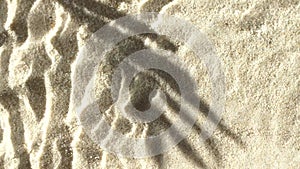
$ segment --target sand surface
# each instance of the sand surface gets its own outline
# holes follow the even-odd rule
[[[145,168],[180,169],[187,168],[281,168],[298,169],[300,165],[300,7],[299,0],[186,0],[33,0],[0,0],[0,169],[55,168],[67,169],[100,168],[126,168],[130,169]],[[226,99],[225,110],[217,129],[209,139],[200,145],[197,140],[199,133],[199,124],[203,121],[208,110],[211,92],[210,81],[205,66],[195,59],[194,54],[183,44],[161,36],[147,35],[129,38],[123,41],[109,54],[106,65],[110,65],[109,69],[100,66],[97,76],[99,80],[96,92],[101,100],[100,108],[104,113],[107,121],[117,130],[130,137],[145,137],[158,134],[171,125],[163,117],[150,124],[132,124],[116,112],[107,111],[111,103],[109,89],[111,70],[118,59],[145,48],[161,48],[173,52],[191,67],[190,75],[198,82],[201,104],[200,109],[202,113],[189,136],[168,152],[152,157],[139,159],[119,157],[102,149],[88,137],[79,122],[72,103],[72,74],[75,68],[74,63],[80,49],[94,32],[110,21],[126,15],[150,11],[173,15],[187,20],[208,36],[215,46],[216,51],[224,69],[226,80]],[[149,81],[149,74],[139,74],[140,78],[133,83],[133,103],[141,110],[146,109],[149,103],[146,96],[154,85],[153,79]],[[171,79],[163,75],[165,82],[160,86],[176,98],[179,92]],[[179,110],[175,100],[169,103],[170,111],[166,112],[166,117]]]

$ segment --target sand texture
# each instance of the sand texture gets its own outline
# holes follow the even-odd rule
[[[0,169],[28,168],[39,169],[57,168],[92,169],[96,168],[119,169],[188,169],[209,168],[298,169],[300,165],[300,0],[117,0],[0,0]],[[137,159],[117,156],[102,149],[88,136],[80,124],[72,103],[72,77],[75,67],[74,63],[80,50],[92,34],[109,22],[123,16],[143,12],[158,12],[179,17],[189,21],[212,41],[223,68],[226,80],[226,97],[225,110],[215,132],[208,140],[201,144],[196,141],[200,133],[199,125],[203,122],[210,107],[211,93],[210,79],[206,68],[184,44],[163,36],[147,34],[128,38],[119,43],[107,56],[106,62],[100,64],[97,74],[98,83],[95,92],[100,99],[100,109],[108,123],[116,130],[129,137],[135,138],[156,135],[171,126],[173,115],[179,110],[178,99],[180,92],[173,79],[163,72],[152,70],[138,74],[131,86],[132,102],[138,110],[145,110],[150,107],[148,97],[151,91],[159,87],[173,99],[168,99],[168,110],[158,119],[148,124],[133,123],[122,117],[118,111],[112,108],[110,89],[112,71],[122,58],[145,48],[164,49],[172,52],[190,66],[189,76],[197,81],[199,89],[197,93],[201,99],[199,109],[201,113],[189,136],[168,152],[153,157]]]

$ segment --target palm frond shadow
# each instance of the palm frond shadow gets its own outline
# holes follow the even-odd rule
[[[110,20],[116,19],[123,16],[127,14],[118,11],[113,7],[100,3],[90,0],[81,1],[79,0],[68,0],[70,1],[62,0],[57,0],[66,10],[70,12],[72,17],[76,19],[80,24],[87,24],[88,28],[91,32],[95,32]],[[163,37],[151,34],[145,34],[128,38],[125,44],[125,41],[119,43],[117,47],[108,54],[107,55],[107,64],[111,65],[115,68],[121,61],[129,55],[137,51],[148,48],[144,44],[143,40],[147,37],[152,40],[157,42],[159,48],[160,48],[174,52],[178,51],[178,45]],[[178,145],[179,148],[184,155],[187,159],[191,159],[199,167],[204,168],[208,168],[207,164],[204,162],[203,158],[196,153],[193,152],[194,148],[186,140],[182,140]],[[223,133],[234,141],[243,148],[245,147],[245,144],[238,135],[232,131],[223,123],[218,123],[218,129]],[[206,143],[212,151],[214,155],[215,161],[219,163],[221,161],[222,155],[216,147],[215,140],[209,139]],[[209,107],[207,103],[199,98],[200,105],[197,109],[201,112],[206,115],[209,111]],[[143,98],[136,100],[136,106],[142,109],[147,109],[147,107],[144,107],[148,100],[142,100],[149,97],[143,97]],[[177,111],[180,106],[176,104],[176,100],[172,100],[172,98],[168,96],[168,102],[172,105],[175,112]],[[163,155],[158,155],[154,157],[158,166],[160,167],[163,166]],[[200,126],[196,125],[193,128],[193,130],[200,131]],[[171,85],[175,91],[176,91],[180,94],[176,85]],[[170,125],[170,121],[162,116],[161,117],[163,120]],[[92,15],[86,12],[87,10],[96,15]],[[142,95],[143,96],[147,96],[147,92]],[[106,97],[110,97],[110,95],[106,95]],[[162,77],[167,79],[168,82],[168,78]]]
[[[151,91],[156,87],[158,87],[154,85],[161,83],[152,77],[153,73],[157,75],[161,78],[171,86],[173,92],[177,92],[176,94],[180,95],[180,90],[174,79],[168,74],[160,70],[149,70],[153,72],[152,73],[147,72],[140,76],[145,76],[144,79],[142,77],[136,78],[141,80],[148,79],[146,83],[153,83],[149,85],[143,84],[137,84],[142,82],[134,82],[138,85],[135,86],[143,86],[144,88],[140,89],[140,91],[133,90],[131,95],[140,95],[138,96],[133,96],[131,101],[135,107],[139,110],[145,110],[149,108],[150,102],[148,97]],[[209,168],[205,163],[202,157],[197,154],[199,153],[194,153],[195,147],[188,143],[188,142],[185,138],[177,145],[186,158],[193,161],[198,167],[203,168]],[[242,148],[246,146],[242,139],[237,134],[233,132],[222,122],[217,125],[217,129],[223,133],[230,138]],[[215,161],[220,165],[221,163],[222,156],[220,152],[217,147],[216,142],[213,138],[208,138],[205,143],[212,153]],[[174,113],[177,113],[180,109],[180,103],[178,103],[178,99],[174,99],[162,85],[158,85],[165,93],[167,97],[167,104],[170,106]],[[203,113],[203,115],[207,116],[210,109],[207,103],[201,98],[197,97],[200,103],[198,108],[199,113]],[[158,120],[162,121],[167,124],[169,128],[172,124],[172,122],[162,114]],[[158,166],[162,166],[163,160],[162,161],[163,155],[159,155],[155,157]],[[192,129],[200,135],[201,129],[199,125],[195,124]],[[189,77],[189,81],[184,82],[192,84],[192,79],[188,72],[182,72],[185,77]],[[185,116],[182,120],[190,121],[189,116]],[[162,57],[162,58],[164,63],[168,61]],[[180,132],[173,132],[169,134],[171,135],[175,133],[177,134]],[[154,106],[156,110],[160,110],[160,108]],[[149,147],[149,151],[151,151],[153,147]],[[174,68],[179,66],[173,64]],[[193,92],[192,95],[198,95]],[[134,85],[131,86],[134,90]],[[145,90],[145,86],[148,87]],[[137,97],[139,99],[133,99]],[[153,124],[153,121],[149,125]],[[174,136],[174,138],[178,136]],[[215,114],[214,112],[211,113]]]

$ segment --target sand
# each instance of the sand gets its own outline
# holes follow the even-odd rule
[[[168,0],[164,1],[156,0],[29,0],[0,0],[0,169],[27,168],[73,168],[77,169],[88,168],[175,168],[284,168],[297,169],[300,165],[300,13],[300,4],[298,0],[225,0]],[[170,117],[179,110],[175,99],[171,101],[165,116],[147,125],[132,123],[115,111],[109,111],[112,104],[109,91],[110,77],[118,59],[145,48],[161,48],[173,52],[191,67],[190,75],[197,81],[199,88],[198,94],[201,99],[200,116],[190,135],[169,151],[153,157],[139,159],[127,157],[120,157],[101,148],[87,135],[79,120],[72,104],[72,75],[76,67],[74,63],[80,50],[85,44],[91,35],[108,22],[126,15],[151,11],[176,16],[191,22],[212,41],[223,68],[226,80],[226,98],[225,109],[221,120],[212,136],[202,144],[197,143],[199,135],[199,124],[203,121],[208,110],[211,96],[210,80],[205,67],[185,45],[162,36],[145,35],[130,38],[121,42],[108,56],[107,67],[100,66],[97,76],[99,82],[95,91],[100,99],[100,108],[109,124],[128,137],[145,137],[158,134],[170,126],[166,117]],[[148,73],[141,74],[133,84],[133,103],[140,111],[149,108],[148,95],[155,86],[154,80],[150,78]],[[165,82],[160,85],[165,92],[178,97],[178,89],[171,79],[163,75]]]

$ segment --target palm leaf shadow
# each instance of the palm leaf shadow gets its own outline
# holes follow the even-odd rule
[[[94,32],[108,22],[103,18],[107,18],[109,20],[116,19],[120,17],[125,16],[127,14],[118,11],[114,8],[110,6],[90,0],[81,1],[77,0],[72,1],[56,0],[68,11],[69,11],[72,17],[77,19],[79,23],[88,25],[88,29],[92,32]],[[148,48],[143,44],[143,40],[147,37],[154,41],[160,38],[163,40],[157,41],[160,48],[174,52],[178,51],[178,46],[169,40],[156,35],[151,35],[148,34],[136,36],[129,38],[132,42],[132,44],[138,44],[135,46],[127,46],[127,51],[122,51],[122,49],[118,48],[120,54],[116,55],[117,52],[112,51],[109,55],[108,64],[115,65],[120,62],[127,56],[139,50]],[[202,157],[200,157],[197,153],[193,153],[193,148],[185,139],[178,144],[179,149],[185,154],[186,158],[192,159],[192,160],[198,167],[205,168],[209,167],[205,163]],[[232,132],[224,123],[218,124],[218,129],[221,130],[224,134],[232,139],[237,143],[243,147],[245,147],[244,143],[237,134]],[[207,143],[213,151],[215,159],[218,162],[222,158],[220,153],[216,147],[215,141],[213,139],[209,139]],[[207,115],[209,110],[209,106],[204,101],[200,99],[200,105],[198,109],[203,113]],[[155,157],[157,165],[162,167],[163,159],[162,161],[163,155],[159,155]],[[198,131],[200,130],[200,126],[195,125],[193,129]],[[176,105],[176,101],[169,97],[169,101]],[[91,12],[97,15],[97,17],[86,12],[86,9]],[[178,110],[179,105],[173,106],[174,110]],[[145,103],[146,101],[142,99],[138,101]],[[170,123],[168,119],[164,119],[165,122]],[[121,43],[117,44],[120,46],[125,45]],[[115,55],[112,57],[110,56]]]
[[[178,144],[179,148],[186,158],[191,160],[200,168],[209,168],[205,163],[202,157],[197,154],[198,153],[193,153],[194,147],[185,139]],[[138,100],[132,100],[133,105],[139,110],[145,110],[149,108],[150,102],[148,97],[150,93],[155,87],[154,85],[149,85],[151,89],[144,89],[138,92],[137,91],[133,92],[133,96],[135,94],[141,95],[144,97],[138,97]],[[233,132],[222,122],[217,124],[217,128],[223,133],[230,138],[240,146],[245,149],[245,144],[238,135]],[[180,91],[177,85],[175,80],[169,75],[167,73],[160,70],[154,70],[152,71],[170,85],[173,91],[180,95]],[[216,162],[220,165],[222,156],[217,147],[215,140],[211,138],[208,138],[205,143],[212,153],[214,158]],[[163,90],[167,96],[167,102],[172,109],[175,113],[180,110],[180,106],[177,102],[178,100],[173,99],[167,90]],[[207,116],[210,109],[208,105],[205,101],[198,97],[200,102],[198,110],[206,116]],[[167,124],[168,128],[172,125],[169,119],[168,119],[163,115],[157,120],[160,120]],[[162,161],[163,155],[159,155],[155,157],[158,166],[163,166]],[[201,127],[199,125],[195,124],[193,128],[199,135],[201,131]],[[189,77],[189,81],[184,83],[192,83],[192,79],[188,72],[183,72],[185,77]],[[159,84],[159,81],[152,77],[152,82],[150,79],[150,83],[154,83]],[[151,74],[145,72],[144,76],[148,76],[148,78],[151,78]],[[189,121],[190,116],[185,116],[183,120]],[[149,151],[151,152],[153,147],[149,147]],[[147,86],[145,85],[141,84],[137,86]],[[163,63],[167,62],[166,58]],[[155,109],[160,110],[157,106]],[[195,92],[191,94],[197,95]],[[173,64],[174,68],[177,66]],[[142,79],[141,77],[137,79]],[[175,133],[170,133],[171,135]],[[149,79],[147,82],[149,83]],[[174,134],[174,138],[176,137]]]

